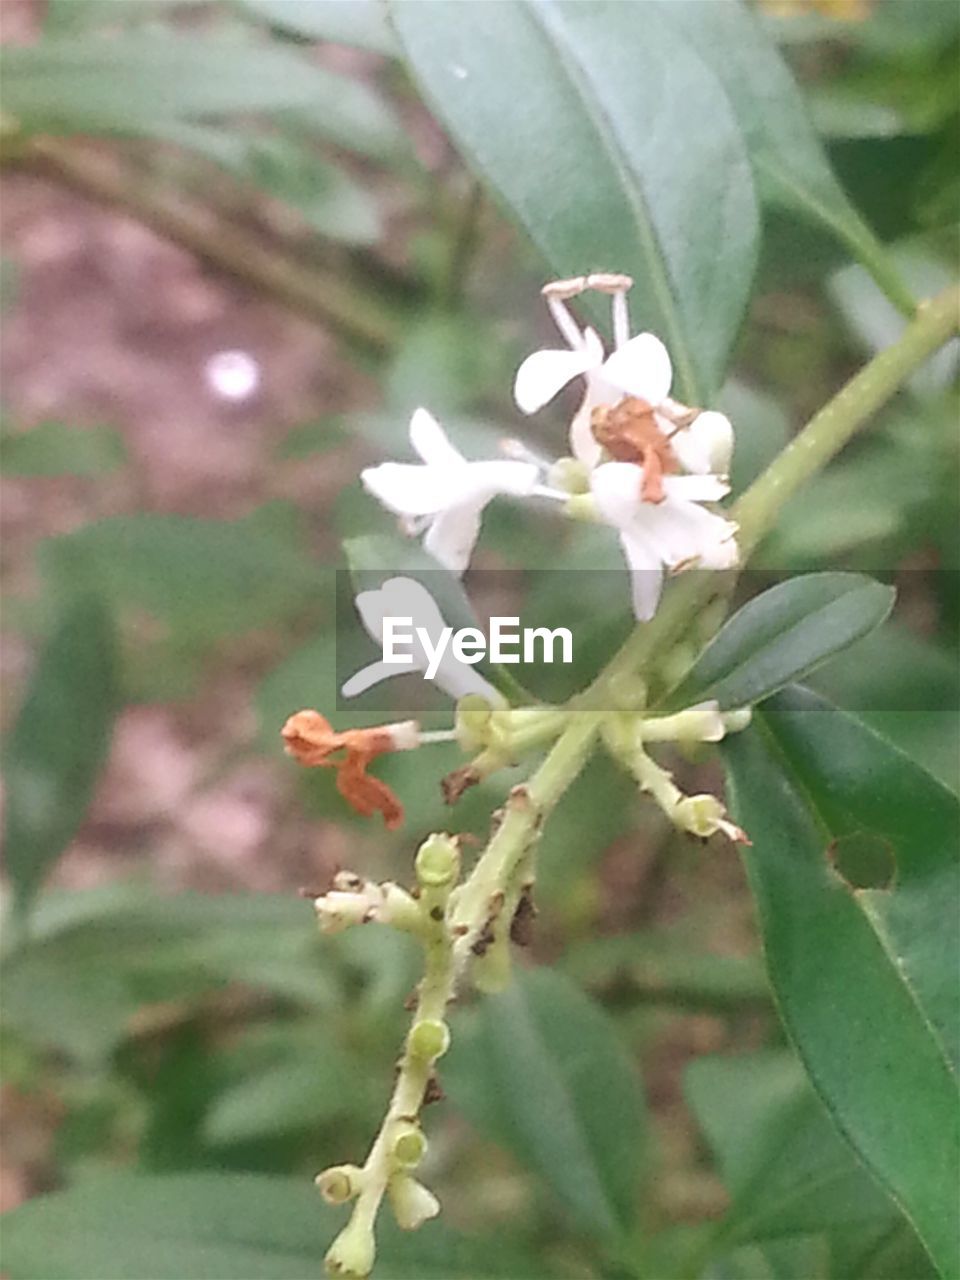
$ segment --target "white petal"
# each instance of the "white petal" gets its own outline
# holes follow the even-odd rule
[[[636,524],[657,547],[665,564],[674,567],[693,562],[703,567],[728,567],[730,562],[729,540],[736,528],[732,523],[694,503],[668,499],[659,504],[642,504]]]
[[[586,372],[595,362],[594,356],[586,349],[576,351],[544,349],[533,353],[525,359],[517,371],[514,387],[514,398],[521,411],[527,414],[535,412],[544,406],[573,378]]]
[[[414,464],[404,464],[388,462],[360,471],[361,483],[386,507],[398,515],[412,516],[433,515],[449,502],[451,495],[451,485],[456,483],[456,476],[450,469]]]
[[[671,476],[664,477],[663,486],[668,499],[697,503],[718,501],[729,493],[730,485],[722,476],[709,474],[705,475]]]
[[[663,575],[659,556],[655,548],[642,535],[630,530],[621,532],[620,541],[630,568],[632,600],[635,617],[640,621],[649,621],[655,614],[661,592]]]
[[[345,698],[351,698],[357,696],[377,684],[387,679],[408,672],[414,668],[388,664],[382,661],[376,661],[362,668],[347,680],[341,688],[341,695]]]
[[[451,507],[437,515],[431,524],[424,541],[424,549],[441,564],[458,575],[465,572],[480,531],[481,518],[484,502]]]
[[[493,460],[469,463],[463,499],[468,500],[472,497],[489,499],[498,494],[521,496],[529,494],[538,482],[540,469],[535,463],[508,460]]]
[[[612,462],[602,464],[591,473],[591,488],[601,519],[619,529],[629,527],[635,519],[641,505],[640,497],[643,473],[640,467],[632,463]]]
[[[733,448],[734,438],[732,425],[726,416],[716,411],[703,411],[689,427],[678,431],[670,438],[673,449],[685,470],[696,473],[712,472],[725,474],[729,471]]]
[[[605,380],[627,394],[638,397],[652,406],[657,406],[668,395],[672,380],[672,366],[666,346],[652,333],[641,333],[611,354],[602,366],[602,375]]]
[[[378,645],[382,645],[384,617],[411,617],[413,627],[423,627],[433,638],[441,633],[445,624],[439,608],[429,591],[418,580],[408,577],[398,576],[386,580],[379,588],[358,593],[354,602],[364,626],[370,636]],[[414,661],[416,665],[422,659],[425,667],[427,661],[414,645]]]
[[[454,467],[465,464],[465,459],[451,443],[438,421],[425,409],[421,407],[414,412],[411,418],[409,429],[409,436],[412,446],[425,463],[439,466]]]
[[[571,423],[569,437],[572,456],[591,470],[597,466],[602,455],[602,448],[594,436],[592,428],[592,412],[598,402],[588,391]]]

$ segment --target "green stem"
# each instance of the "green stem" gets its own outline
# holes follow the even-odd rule
[[[36,138],[10,158],[12,164],[53,179],[87,197],[131,215],[156,232],[271,299],[321,325],[334,329],[348,340],[379,354],[389,350],[400,335],[400,322],[375,294],[367,296],[341,280],[342,273],[327,272],[271,248],[265,248],[260,240],[197,209],[174,203],[167,194],[139,181],[131,182],[121,169],[93,151],[49,138]]]
[[[953,286],[933,299],[919,304],[916,316],[897,342],[879,354],[843,387],[808,423],[733,506],[730,514],[740,527],[738,538],[743,562],[775,523],[783,504],[841,450],[855,433],[944,342],[960,329],[960,288]],[[643,668],[653,655],[667,651],[687,632],[694,617],[733,588],[733,575],[717,573],[689,573],[669,588],[653,620],[637,627],[608,665],[579,700],[578,705],[596,707],[608,705],[618,680]]]
[[[916,316],[898,341],[875,357],[815,416],[737,502],[730,513],[740,526],[738,538],[744,560],[773,525],[782,506],[805,482],[822,469],[853,435],[944,342],[960,328],[960,290],[955,285],[919,307]]]

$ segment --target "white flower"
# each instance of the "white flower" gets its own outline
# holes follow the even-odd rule
[[[591,489],[599,518],[616,529],[631,572],[634,613],[640,621],[650,620],[656,610],[662,585],[663,568],[676,572],[687,568],[724,569],[737,564],[736,525],[698,504],[720,500],[729,490],[729,485],[720,475],[668,475],[662,479],[663,501],[645,501],[642,496],[645,477],[642,467],[632,463],[614,462],[602,464],[591,473]]]
[[[570,349],[544,349],[533,353],[519,366],[513,393],[519,409],[528,414],[538,411],[575,377],[584,375],[587,391],[570,427],[570,444],[574,456],[591,468],[599,463],[602,450],[592,430],[592,411],[602,405],[613,406],[626,395],[642,401],[653,410],[656,423],[667,437],[680,464],[690,473],[727,472],[734,438],[726,416],[716,412],[691,413],[669,398],[673,374],[669,353],[659,338],[647,331],[630,338],[626,293],[633,283],[628,276],[600,275],[549,284],[543,291],[547,305]],[[590,287],[612,295],[614,350],[608,357],[600,339],[592,328],[580,329],[563,301]]]
[[[418,532],[426,526],[425,549],[441,564],[459,575],[465,570],[479,533],[482,511],[490,500],[500,494],[527,495],[536,487],[539,471],[533,463],[508,460],[468,461],[453,447],[439,423],[422,407],[413,413],[409,431],[411,443],[423,464],[386,463],[361,471],[362,484],[387,508],[411,522],[411,527]]]
[[[355,697],[385,679],[414,672],[425,672],[430,664],[430,656],[416,629],[424,631],[434,652],[447,625],[430,591],[416,579],[398,576],[386,580],[379,589],[359,592],[354,603],[366,630],[383,651],[384,618],[411,618],[414,639],[410,649],[411,663],[404,665],[391,664],[381,660],[362,668],[345,682],[341,689],[342,697]],[[503,705],[504,700],[498,691],[471,665],[457,661],[448,645],[440,659],[434,679],[435,684],[456,701],[468,694],[479,694],[493,706]]]

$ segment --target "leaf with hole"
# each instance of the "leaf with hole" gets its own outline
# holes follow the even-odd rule
[[[960,1050],[960,1004],[954,972],[960,917],[960,810],[956,797],[895,748],[854,719],[808,691],[793,688],[775,696],[756,712],[752,727],[723,744],[731,788],[730,809],[754,842],[742,852],[756,904],[768,968],[783,1020],[815,1088],[837,1126],[867,1168],[899,1204],[943,1276],[955,1276],[959,1242],[954,1191],[960,1174],[960,1131],[956,1073]],[[889,853],[880,883],[889,883],[889,857],[895,865],[891,887],[858,887],[833,860],[836,844],[853,838]]]

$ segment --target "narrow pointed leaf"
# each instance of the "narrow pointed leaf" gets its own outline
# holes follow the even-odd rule
[[[453,1047],[444,1064],[444,1086],[469,1118],[498,1139],[541,1176],[583,1228],[598,1235],[615,1235],[632,1222],[644,1145],[644,1112],[639,1080],[603,1012],[561,975],[541,970],[515,979],[505,993],[485,999],[473,1024],[456,1028]]]
[[[651,25],[660,19],[669,23],[710,67],[722,83],[744,134],[762,202],[791,209],[807,220],[822,225],[848,245],[906,311],[912,310],[912,301],[899,273],[836,179],[820,141],[808,117],[805,103],[790,71],[770,37],[741,0],[656,0],[643,6]]]
[[[442,0],[394,0],[390,10],[405,53],[428,99],[462,151],[526,230],[558,276],[576,276],[592,270],[626,271],[637,280],[631,299],[636,326],[656,331],[670,347],[682,394],[696,402],[717,389],[749,295],[756,256],[758,221],[750,166],[740,131],[721,83],[682,37],[648,5],[596,0],[589,4],[532,0],[504,0],[494,5],[451,5]],[[606,307],[596,313],[606,322]]]
[[[857,573],[828,572],[801,576],[781,583],[751,600],[727,621],[668,700],[670,706],[679,707],[715,698],[723,709],[752,705],[808,673],[876,628],[890,614],[895,594],[893,589]]]
[[[756,903],[767,963],[785,1026],[823,1103],[857,1155],[902,1208],[943,1276],[956,1277],[960,1247],[955,1192],[960,1174],[960,1113],[956,1089],[960,1012],[955,972],[960,914],[960,827],[956,797],[878,735],[807,690],[791,689],[774,697],[756,714],[755,725],[723,746],[731,783],[731,810],[754,842],[743,854]],[[850,856],[868,849],[873,868],[853,867]]]
[[[19,909],[25,912],[51,867],[79,828],[89,805],[98,775],[107,755],[118,698],[112,621],[99,599],[84,595],[71,605],[44,650],[9,740],[5,756],[5,787],[4,840],[6,865]]]

